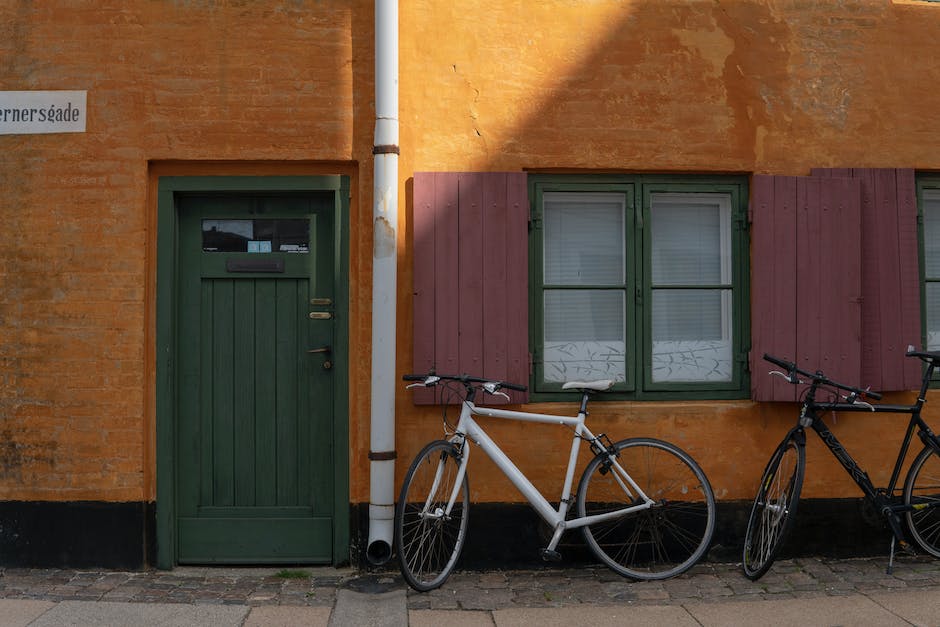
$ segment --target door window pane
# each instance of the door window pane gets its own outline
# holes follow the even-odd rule
[[[305,254],[309,252],[309,219],[203,219],[202,224],[202,246],[204,252],[244,252],[259,253],[280,252]]]

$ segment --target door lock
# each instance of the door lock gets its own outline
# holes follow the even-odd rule
[[[307,350],[307,353],[310,354],[321,353],[327,356],[331,355],[332,348],[328,345],[317,348]],[[322,363],[322,367],[325,371],[331,369],[333,365],[331,359],[327,359]]]

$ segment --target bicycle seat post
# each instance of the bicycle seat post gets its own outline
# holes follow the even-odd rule
[[[582,397],[579,412],[587,416],[587,406],[590,394],[590,393],[586,388],[582,392]]]

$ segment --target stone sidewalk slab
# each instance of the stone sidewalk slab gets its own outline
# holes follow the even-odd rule
[[[410,610],[409,615],[409,627],[493,627],[493,620],[490,612],[467,610],[463,611],[457,610]]]
[[[0,599],[0,627],[24,627],[30,624],[46,612],[55,607],[56,604],[52,602],[39,600],[16,600]]]
[[[345,627],[349,626],[364,627],[407,627],[409,621],[407,608],[406,591],[401,589],[380,593],[365,593],[342,589],[336,592],[336,602],[329,623],[330,627]]]
[[[855,627],[883,627],[906,626],[910,624],[868,597],[860,595],[848,595],[784,600],[734,601],[719,603],[689,603],[684,606],[699,625],[706,627],[722,627],[742,625],[760,625],[764,627],[797,627],[841,625],[851,625]]]
[[[926,594],[922,591],[918,592],[898,591],[873,593],[868,595],[873,601],[913,625],[934,627],[940,624],[940,593]]]
[[[294,627],[301,625],[308,627],[328,627],[332,608],[326,607],[280,606],[263,606],[252,608],[247,618],[243,623],[243,627]]]
[[[92,625],[99,627],[127,627],[133,625],[146,625],[150,627],[204,627],[208,625],[220,627],[239,627],[247,616],[249,607],[241,605],[202,605],[150,603],[62,601],[28,624],[31,627],[85,627]]]
[[[591,606],[575,608],[522,608],[493,611],[493,619],[496,627],[530,627],[534,625],[541,627],[570,627],[574,625],[589,625],[593,627],[621,627],[626,624],[635,627],[659,627],[666,625],[673,627],[699,627],[694,618],[682,606]]]

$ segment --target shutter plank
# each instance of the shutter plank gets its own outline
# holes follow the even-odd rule
[[[811,371],[823,368],[820,341],[822,330],[820,323],[820,313],[829,295],[823,296],[820,283],[821,274],[829,270],[820,266],[820,193],[820,179],[797,178],[796,247],[796,278],[798,284],[796,288],[796,353],[794,361],[802,368]]]
[[[860,385],[861,343],[861,269],[858,243],[860,235],[860,186],[857,180],[841,178],[828,180],[821,190],[820,203],[821,212],[820,237],[819,294],[823,295],[821,306],[817,303],[820,319],[820,368],[834,379],[854,385]],[[836,306],[827,305],[830,299]]]
[[[529,324],[528,307],[529,299],[528,278],[528,227],[529,207],[527,177],[524,172],[515,172],[507,174],[507,239],[508,245],[506,258],[508,291],[507,305],[508,333],[508,371],[507,380],[518,385],[529,385]],[[528,392],[514,392],[508,392],[514,404],[528,402],[529,396]]]
[[[484,282],[483,291],[483,324],[485,331],[483,346],[483,371],[487,377],[499,380],[508,380],[508,357],[507,352],[511,339],[509,335],[508,286],[508,231],[509,213],[507,205],[507,174],[496,173],[485,177],[482,192],[484,239],[482,249],[483,257],[482,261]],[[506,401],[501,397],[489,397],[486,402],[493,404],[501,404]]]
[[[898,226],[897,230],[900,252],[900,281],[901,295],[899,300],[902,308],[901,340],[902,356],[906,353],[908,344],[921,350],[922,336],[921,307],[920,296],[919,245],[917,229],[917,210],[915,173],[913,169],[897,169],[896,173],[897,187]],[[892,371],[901,374],[900,380],[886,379],[887,389],[919,389],[921,381],[921,361],[901,356],[903,366]]]
[[[416,373],[427,373],[434,365],[434,303],[435,299],[434,284],[434,254],[435,249],[434,228],[434,192],[435,176],[431,173],[418,172],[414,174],[413,185],[413,243],[412,247],[413,261],[413,359],[412,370]],[[433,390],[414,388],[413,399],[416,404],[432,404],[434,400]]]
[[[414,305],[413,320],[414,371],[423,373],[432,367],[444,374],[465,373],[524,384],[528,378],[528,207],[526,174],[520,173],[416,173],[414,177],[413,208],[414,233],[413,256]],[[432,391],[416,390],[413,399],[417,405],[436,402]],[[527,393],[511,393],[513,402],[527,402]],[[499,402],[495,397],[486,402]]]
[[[861,231],[859,240],[861,249],[861,384],[882,390],[918,389],[920,381],[919,363],[903,356],[909,344],[920,345],[920,294],[916,213],[916,195],[913,169],[840,168],[836,169],[814,169],[812,174],[820,176],[850,176],[861,181]]]
[[[859,210],[859,183],[850,179],[827,177],[797,177],[756,175],[753,180],[752,204],[753,214],[752,241],[752,345],[751,362],[753,399],[757,400],[796,401],[801,390],[780,379],[767,377],[768,366],[760,357],[766,352],[791,360],[806,370],[822,369],[831,377],[850,383],[858,383],[858,336],[861,323],[857,296],[860,292],[859,254],[852,228],[857,229]]]
[[[484,373],[483,360],[484,329],[483,324],[483,244],[484,240],[483,221],[483,175],[476,173],[463,173],[458,176],[458,228],[459,240],[457,245],[459,273],[450,278],[448,282],[459,285],[457,296],[458,309],[456,316],[458,323],[458,372],[480,377],[491,376]]]
[[[435,288],[434,312],[435,356],[434,362],[438,373],[454,374],[459,372],[459,299],[460,278],[459,257],[458,177],[450,173],[437,173],[435,177],[434,196],[435,260],[433,265]]]

